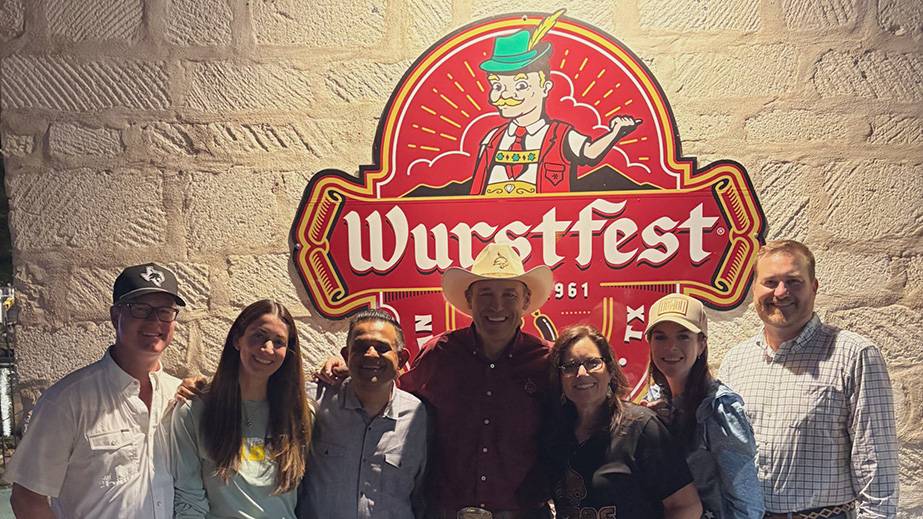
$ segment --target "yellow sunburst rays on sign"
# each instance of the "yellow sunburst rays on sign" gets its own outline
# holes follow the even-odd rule
[[[447,96],[445,93],[440,92],[437,88],[433,87],[432,90],[441,100],[452,108],[457,111],[466,119],[470,119],[471,115],[455,101]]]
[[[605,73],[607,69],[601,69],[596,76],[583,91],[581,95],[582,97],[586,97],[591,90],[596,86],[597,82]]]
[[[619,105],[610,110],[604,115],[606,118],[610,117],[624,108],[629,106],[633,103],[633,99],[628,99],[622,104],[624,105]]]
[[[472,83],[483,89],[470,64],[466,61],[464,67],[470,77],[465,77],[464,72],[460,78],[450,72],[445,74],[447,82],[441,83],[439,87],[434,86],[428,87],[437,100],[429,99],[433,104],[420,104],[420,110],[432,117],[432,121],[415,123],[410,125],[415,129],[427,134],[436,136],[453,144],[441,148],[430,144],[408,143],[408,148],[434,152],[441,152],[456,146],[464,129],[472,118],[478,115],[483,111],[482,107],[469,92]]]
[[[602,321],[600,329],[601,335],[608,338],[612,333],[614,321],[614,306],[615,308],[614,298],[610,297],[604,297],[602,303]]]
[[[614,92],[614,90],[621,87],[621,83],[617,83],[611,87],[598,99],[593,103],[594,107],[598,106],[603,100],[608,99],[610,95]]]
[[[484,86],[481,82],[478,77],[475,73],[470,63],[465,59],[464,65],[470,77],[474,79],[476,85],[482,94],[486,91]]]
[[[460,94],[463,94],[468,102],[472,105],[477,112],[481,112],[482,108],[480,104],[467,92],[462,84],[458,81],[455,78],[452,73],[447,73],[446,76],[453,84]],[[475,76],[475,83],[479,86],[481,91],[483,92],[483,88],[480,83]]]
[[[603,60],[595,61],[589,56],[570,61],[566,60],[571,49],[565,49],[559,65],[560,72],[572,78],[573,88],[573,95],[578,103],[590,105],[597,109],[602,119],[602,123],[608,125],[612,117],[620,112],[628,115],[632,115],[629,109],[635,101],[631,96],[635,93],[621,88],[622,84],[618,79],[618,68],[613,75],[607,67],[596,68],[597,63],[605,64]],[[629,145],[648,140],[648,137],[639,137],[635,131],[630,138],[619,141],[617,145]],[[648,156],[643,160],[651,160]]]

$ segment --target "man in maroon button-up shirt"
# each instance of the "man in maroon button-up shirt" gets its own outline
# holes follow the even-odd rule
[[[422,347],[410,370],[400,377],[399,386],[426,401],[434,413],[434,441],[427,496],[427,517],[455,519],[457,510],[473,507],[493,512],[496,517],[525,519],[539,516],[544,506],[541,494],[523,487],[527,474],[536,462],[548,374],[549,342],[520,331],[522,317],[538,309],[547,299],[552,289],[552,275],[549,267],[541,266],[525,272],[520,259],[509,244],[490,244],[480,253],[470,271],[452,267],[443,275],[443,293],[449,303],[472,317],[473,323],[470,327],[441,334]],[[329,360],[323,372],[329,377],[334,368]]]

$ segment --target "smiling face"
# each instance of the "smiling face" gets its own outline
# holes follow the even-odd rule
[[[664,321],[655,326],[651,331],[649,337],[652,361],[657,368],[667,379],[671,387],[683,388],[691,370],[698,357],[706,349],[706,341],[703,335],[691,331],[676,322]],[[673,394],[679,394],[675,390]]]
[[[579,409],[594,409],[605,404],[608,396],[609,386],[612,377],[604,361],[594,369],[589,372],[585,366],[578,366],[576,373],[571,374],[563,372],[560,374],[562,389],[566,397]],[[566,366],[570,363],[583,363],[591,359],[596,359],[604,357],[596,344],[586,336],[576,342],[561,355],[561,365]]]
[[[521,324],[523,315],[530,302],[530,295],[525,285],[519,281],[500,279],[494,280],[482,280],[471,284],[466,293],[466,298],[471,310],[470,314],[475,324],[476,330],[483,342],[491,344],[506,344],[512,339]]]
[[[112,306],[110,312],[111,320],[116,332],[116,348],[120,354],[140,359],[157,359],[172,341],[176,325],[176,321],[164,322],[159,319],[156,310],[146,319],[137,318],[132,316],[128,306],[119,304]],[[150,293],[131,299],[128,303],[148,305],[152,307],[165,307],[176,308],[176,303],[174,297],[164,293]]]
[[[760,318],[764,322],[767,332],[782,341],[795,337],[812,317],[815,299],[819,284],[809,273],[806,260],[800,256],[786,251],[774,253],[760,258],[757,263],[753,295],[754,306]]]
[[[274,314],[264,314],[250,323],[240,336],[235,340],[235,348],[239,351],[240,361],[240,377],[250,377],[254,381],[266,380],[279,369],[284,361],[287,353],[289,341],[289,330],[284,321]]]
[[[523,118],[527,121],[517,121],[522,126],[527,126],[542,116],[545,100],[553,84],[545,78],[542,72],[535,71],[533,72],[521,72],[510,74],[488,74],[490,89],[489,99],[492,105],[497,107],[501,116],[510,119]]]
[[[391,323],[378,320],[369,320],[356,323],[351,334],[351,340],[348,346],[347,362],[351,378],[355,384],[367,387],[372,386],[381,386],[389,383],[397,377],[399,368],[406,360],[406,350],[398,351],[398,342],[397,331]]]

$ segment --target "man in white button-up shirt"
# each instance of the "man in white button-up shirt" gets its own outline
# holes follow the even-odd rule
[[[126,268],[115,281],[110,318],[116,332],[116,340],[99,361],[73,372],[45,391],[33,410],[25,436],[16,451],[5,477],[13,483],[11,502],[15,514],[19,519],[70,518],[141,518],[164,519],[172,517],[173,484],[169,468],[169,420],[163,421],[180,380],[163,372],[159,358],[173,339],[176,315],[185,302],[178,294],[176,277],[170,270],[155,264],[146,264]]]

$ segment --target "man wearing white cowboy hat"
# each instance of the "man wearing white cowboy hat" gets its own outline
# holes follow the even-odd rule
[[[465,518],[524,519],[544,516],[544,498],[525,486],[526,476],[537,459],[539,432],[548,374],[549,343],[520,329],[523,316],[537,310],[552,292],[553,276],[547,265],[525,271],[521,259],[509,244],[489,244],[477,257],[470,271],[455,267],[446,271],[442,279],[443,294],[449,303],[472,318],[471,327],[443,333],[424,345],[409,371],[399,378],[399,386],[428,402],[434,412],[434,438],[427,499],[427,517],[453,519],[460,511]],[[331,380],[335,366],[329,360],[321,374],[322,379]]]
[[[609,131],[594,140],[576,131],[572,125],[561,121],[549,120],[545,112],[545,104],[553,85],[550,76],[551,44],[542,40],[565,10],[561,9],[540,22],[533,31],[522,30],[495,39],[492,55],[479,65],[486,73],[490,87],[488,100],[508,122],[488,132],[482,141],[469,194],[484,194],[490,196],[510,196],[528,193],[567,192],[581,190],[637,188],[620,176],[593,174],[591,178],[581,179],[581,186],[576,185],[576,164],[593,164],[605,156],[619,140],[637,128],[641,121],[630,116],[616,116],[610,121]]]

